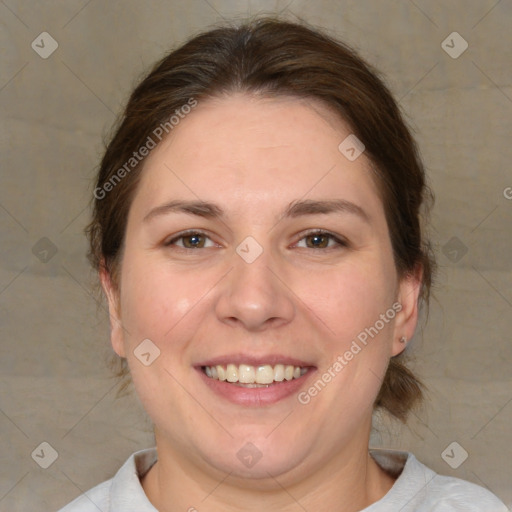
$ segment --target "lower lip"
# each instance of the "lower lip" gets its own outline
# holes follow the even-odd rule
[[[297,395],[301,387],[303,387],[310,375],[314,373],[314,368],[310,368],[307,373],[296,379],[274,383],[266,387],[249,388],[211,378],[206,375],[201,368],[196,368],[206,385],[217,394],[238,405],[253,406],[262,406],[274,404],[293,395]]]

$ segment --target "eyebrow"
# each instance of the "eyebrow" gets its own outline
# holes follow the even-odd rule
[[[357,216],[367,223],[370,223],[370,218],[363,208],[352,202],[341,199],[334,200],[298,200],[290,203],[283,213],[281,218],[295,218],[300,216],[337,213],[349,213]],[[147,222],[156,217],[173,213],[184,213],[210,219],[221,218],[225,217],[225,213],[222,208],[214,203],[205,201],[197,200],[193,201],[187,200],[173,200],[152,209],[144,217],[143,222]]]

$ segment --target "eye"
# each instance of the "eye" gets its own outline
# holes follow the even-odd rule
[[[348,243],[344,240],[326,231],[317,230],[308,233],[303,236],[297,244],[297,247],[317,249],[329,249],[337,247],[347,247]],[[299,245],[304,239],[306,245]]]
[[[311,249],[334,249],[337,247],[348,247],[348,242],[341,238],[329,232],[321,230],[315,230],[307,233],[296,243],[296,247]],[[183,232],[163,243],[166,247],[173,246],[184,249],[200,249],[217,246],[204,231],[191,230]]]
[[[164,243],[165,246],[175,246],[186,249],[200,249],[215,246],[215,245],[211,240],[205,233],[198,231],[191,231],[193,230],[184,232],[169,240]],[[206,245],[208,240],[210,241],[210,245]]]

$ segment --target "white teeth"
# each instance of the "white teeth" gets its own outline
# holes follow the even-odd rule
[[[256,373],[255,382],[259,384],[271,384],[274,380],[274,372],[273,368],[269,365],[258,366]]]
[[[274,380],[278,382],[282,382],[284,379],[284,365],[280,364],[276,364],[274,368]]]
[[[216,368],[218,376],[218,379],[221,381],[225,381],[226,379],[226,370],[221,366],[217,366],[214,368]]]
[[[238,375],[238,381],[241,383],[254,383],[255,381],[255,370],[253,366],[245,365],[241,365],[239,366]]]
[[[238,382],[238,368],[233,364],[228,364],[226,370],[226,380],[229,382]]]
[[[258,385],[268,385],[274,382],[281,382],[285,380],[289,381],[293,379],[298,379],[308,371],[308,368],[289,365],[278,364],[273,367],[270,365],[261,365],[257,367],[245,364],[237,365],[231,363],[226,366],[219,365],[215,366],[205,366],[204,370],[207,376],[216,380],[225,381],[232,383],[237,383],[247,385],[247,387],[258,387]]]

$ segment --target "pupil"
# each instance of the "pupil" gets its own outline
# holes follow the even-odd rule
[[[312,242],[315,247],[323,246],[326,245],[322,242],[325,242],[325,235],[312,235],[311,238],[312,238]]]
[[[197,247],[201,245],[200,243],[201,241],[200,239],[201,235],[190,235],[185,239],[187,240],[188,238],[189,244],[193,247]]]

